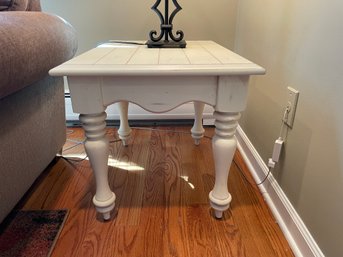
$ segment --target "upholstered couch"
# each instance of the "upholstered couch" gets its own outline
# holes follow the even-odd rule
[[[4,219],[30,187],[35,180],[54,158],[62,147],[66,138],[63,82],[62,78],[53,78],[48,75],[48,71],[52,68],[73,57],[77,48],[77,42],[75,30],[65,21],[59,17],[41,12],[40,0],[0,0],[0,223]]]

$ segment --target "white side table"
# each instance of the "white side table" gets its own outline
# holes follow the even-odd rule
[[[49,75],[56,76],[67,76],[74,113],[80,113],[80,118],[87,138],[85,146],[96,179],[96,193],[93,200],[98,212],[103,214],[104,219],[110,219],[110,211],[114,208],[115,196],[109,187],[108,180],[108,165],[109,143],[105,136],[106,116],[105,110],[107,106],[120,101],[121,125],[118,132],[125,145],[131,132],[128,122],[127,112],[128,102],[132,102],[152,112],[165,112],[187,102],[193,101],[195,108],[195,122],[191,131],[197,145],[204,132],[201,122],[202,112],[204,104],[213,105],[216,130],[212,143],[215,166],[215,186],[209,194],[210,203],[214,210],[217,218],[222,217],[222,212],[229,208],[231,197],[227,187],[227,181],[229,170],[236,147],[235,131],[241,111],[245,110],[248,87],[249,76],[266,73],[263,68],[247,60],[227,49],[211,41],[188,41],[187,48],[183,49],[151,49],[141,45],[115,44],[108,43],[99,46],[51,70]]]

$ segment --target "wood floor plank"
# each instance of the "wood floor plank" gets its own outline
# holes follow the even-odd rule
[[[134,131],[132,134],[129,146],[125,147],[123,152],[117,156],[117,170],[112,170],[118,174],[112,181],[116,184],[116,181],[125,180],[123,187],[114,186],[117,197],[116,204],[120,210],[116,218],[117,225],[138,225],[140,221],[143,199],[145,179],[145,172],[148,155],[148,143],[151,132],[149,131],[143,131],[137,135]],[[119,172],[121,175],[121,180],[119,177]]]
[[[182,177],[184,181],[182,190],[183,204],[187,205],[190,204],[208,204],[208,192],[204,186],[203,182],[202,177],[205,172],[208,160],[208,158],[204,158],[203,153],[204,147],[209,147],[206,139],[202,139],[201,144],[202,145],[196,146],[193,139],[190,135],[185,133],[190,131],[189,128],[184,129],[178,128],[184,133],[180,135],[182,136],[181,158],[179,161],[182,165]]]
[[[180,131],[182,133],[139,129],[134,129],[128,146],[124,147],[121,142],[117,142],[117,129],[111,128],[106,131],[110,141],[109,176],[110,187],[116,193],[116,206],[109,221],[103,222],[100,215],[96,213],[92,200],[95,190],[95,184],[89,160],[81,160],[86,155],[82,144],[72,148],[71,147],[84,140],[84,134],[81,128],[68,128],[68,140],[63,154],[72,160],[59,159],[55,164],[49,167],[23,200],[20,209],[69,209],[69,215],[51,256],[99,256],[103,257],[122,256],[138,257],[161,256],[185,257],[189,256],[276,257],[293,256],[291,249],[256,186],[251,185],[241,176],[242,171],[252,184],[253,180],[239,152],[235,156],[235,161],[230,168],[228,187],[233,198],[230,209],[224,213],[223,220],[214,219],[208,200],[208,195],[214,184],[214,165],[210,138],[203,138],[199,146],[195,146],[189,133],[190,127],[183,127],[159,127],[163,130]],[[213,128],[206,128],[206,136],[211,137],[214,132]]]
[[[182,193],[183,185],[185,182],[182,178],[182,166],[179,161],[181,157],[181,135],[178,133],[170,132],[165,134],[166,138],[166,168],[164,172],[165,176],[165,210],[164,214],[165,224],[165,228],[163,236],[164,252],[164,256],[172,256],[174,257],[189,256],[189,249],[186,243],[188,238],[183,228],[184,226],[184,222],[182,214],[182,210],[184,207],[182,204]],[[173,130],[173,128],[168,128],[169,130]]]
[[[143,198],[143,207],[145,211],[141,218],[141,228],[139,231],[139,237],[143,239],[142,251],[142,256],[157,256],[163,254],[164,249],[163,244],[163,237],[165,226],[164,210],[165,204],[165,194],[164,189],[165,185],[164,172],[166,168],[166,164],[165,162],[166,156],[165,147],[166,149],[165,134],[152,131],[149,143],[149,157],[147,162],[146,171],[145,188]]]
[[[203,257],[210,256],[221,256],[220,250],[217,241],[217,236],[214,228],[211,224],[211,219],[213,218],[210,214],[210,209],[208,205],[200,204],[195,205],[187,206],[183,208],[184,214],[184,229],[186,230],[188,241],[187,243],[189,248],[189,256],[199,256]]]

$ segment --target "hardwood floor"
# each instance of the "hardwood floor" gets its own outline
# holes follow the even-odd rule
[[[159,129],[170,129],[184,132],[176,133],[134,129],[129,146],[124,148],[120,142],[111,142],[109,169],[110,186],[116,195],[116,207],[110,221],[103,222],[92,204],[92,198],[95,191],[95,185],[88,159],[81,161],[85,154],[82,144],[63,152],[64,156],[79,161],[70,161],[60,158],[55,164],[50,166],[38,180],[22,202],[22,209],[70,209],[69,215],[52,254],[53,257],[62,256],[100,256],[161,257],[168,256],[191,257],[212,256],[238,256],[258,257],[293,256],[289,246],[257,188],[250,185],[243,178],[236,163],[241,167],[250,181],[253,181],[239,153],[235,154],[235,160],[230,169],[228,185],[233,198],[230,209],[226,211],[222,220],[215,219],[209,206],[208,195],[214,184],[214,165],[212,157],[211,142],[208,138],[203,138],[199,146],[195,146],[188,132],[190,127],[163,127]],[[68,128],[68,141],[63,149],[67,149],[85,138],[80,128]],[[110,140],[117,139],[116,129],[111,128],[106,131]],[[212,136],[213,128],[207,128],[206,135]]]

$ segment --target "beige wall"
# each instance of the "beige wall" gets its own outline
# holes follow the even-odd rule
[[[108,39],[125,39],[129,40],[140,39],[147,39],[151,29],[159,30],[159,17],[150,9],[156,0],[138,1],[140,0],[82,0],[41,0],[44,11],[58,14],[67,20],[77,29],[79,36],[79,48],[78,53],[81,53]],[[183,10],[176,15],[174,21],[174,30],[182,29],[185,34],[185,40],[198,39],[210,39],[222,44],[232,49],[234,44],[234,36],[237,0],[213,0],[209,1],[187,0],[178,0],[179,4],[182,6]]]
[[[241,120],[241,126],[265,161],[270,157],[274,141],[278,136],[287,95],[286,86],[291,86],[301,91],[294,127],[289,133],[281,161],[274,173],[274,175],[318,243],[325,255],[333,257],[343,256],[343,113],[343,66],[342,62],[343,52],[343,1],[339,0],[279,0],[275,1],[267,0],[241,0],[239,4],[236,33],[235,51],[263,66],[267,69],[267,75],[253,79],[251,84],[248,107]]]

